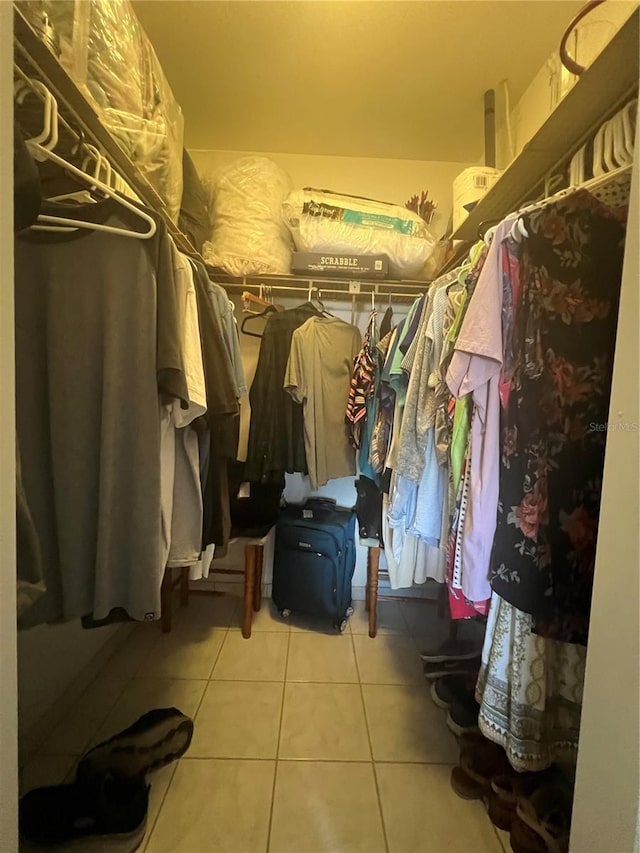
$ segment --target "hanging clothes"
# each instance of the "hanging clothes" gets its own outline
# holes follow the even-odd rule
[[[166,560],[167,566],[190,567],[199,560],[202,547],[203,504],[200,474],[200,458],[198,434],[192,423],[206,413],[207,402],[197,302],[192,265],[187,257],[180,254],[174,246],[173,251],[174,277],[182,358],[188,393],[188,405],[186,409],[174,404],[169,408],[170,425],[163,429],[164,436],[161,463],[170,469],[164,480],[170,480],[171,491],[163,499],[163,512],[168,518],[170,540]]]
[[[368,448],[368,454],[366,460],[364,458],[367,448],[363,448],[359,458],[360,471],[375,480],[381,485],[382,475],[384,471],[390,444],[395,400],[395,393],[385,380],[384,373],[384,367],[389,350],[393,344],[397,331],[393,328],[376,345],[378,364],[377,378],[375,392],[375,405],[371,405],[371,417],[372,425]]]
[[[295,401],[303,405],[305,451],[311,486],[314,490],[332,479],[354,475],[356,471],[354,450],[351,444],[344,414],[349,392],[353,361],[361,346],[361,335],[357,328],[336,318],[315,316],[309,319],[293,333],[289,358],[284,379],[284,386]]]
[[[501,413],[498,511],[490,569],[493,592],[476,694],[480,706],[479,727],[486,737],[502,745],[516,770],[538,771],[577,749],[605,443],[624,241],[623,217],[602,205],[587,192],[581,191],[526,214],[524,221],[525,239],[519,244],[507,233],[496,233],[502,258],[500,278],[502,359],[497,407]]]
[[[235,460],[237,454],[239,427],[239,408],[235,376],[229,349],[225,343],[222,321],[216,312],[209,295],[209,277],[205,267],[200,262],[193,262],[194,275],[207,401],[207,413],[198,425],[201,466],[200,474],[203,491],[203,511],[202,544],[203,550],[214,543],[217,556],[224,556],[229,540],[231,528],[228,469],[229,462]]]
[[[162,560],[159,402],[188,404],[188,391],[182,363],[170,242],[164,225],[158,216],[155,236],[145,241],[100,231],[26,232],[17,237],[15,249],[16,415],[24,490],[39,537],[46,593],[38,604],[42,621],[69,620],[91,613],[100,620],[120,606],[134,619],[157,618],[160,613],[160,586],[164,569]],[[135,228],[131,215],[114,198],[93,204],[77,205],[44,204],[45,211],[60,215],[60,210],[112,226]]]
[[[411,587],[415,583],[421,584],[430,578],[441,583],[445,580],[446,559],[443,551],[428,544],[407,530],[403,523],[393,526],[389,511],[390,494],[383,493],[383,510],[382,519],[384,550],[384,555],[391,588],[398,589]]]
[[[500,502],[491,571],[492,586],[500,596],[519,609],[533,615],[534,631],[566,642],[586,644],[596,544],[624,242],[624,226],[610,210],[583,190],[525,216],[527,236],[521,247],[522,300],[513,338],[517,344],[511,387],[503,417],[500,468]]]
[[[285,473],[308,473],[304,440],[303,408],[301,404],[293,399],[284,389],[284,379],[290,352],[293,333],[310,318],[318,315],[316,308],[309,302],[287,311],[270,314],[263,332],[256,372],[250,390],[251,419],[245,475],[249,481],[266,483],[282,481]]]
[[[47,592],[43,577],[43,570],[39,536],[32,517],[22,480],[20,452],[16,441],[16,567],[17,571],[16,600],[18,629],[28,628],[39,623],[37,604]]]
[[[240,348],[238,329],[233,304],[229,299],[227,292],[217,283],[209,279],[208,284],[208,291],[210,300],[221,327],[223,338],[229,357],[232,366],[236,397],[239,399],[248,393]]]
[[[372,311],[369,318],[360,352],[355,356],[348,397],[345,418],[351,443],[355,449],[361,449],[363,432],[367,418],[367,406],[375,391],[377,360],[375,353],[375,347],[377,340],[376,311]]]
[[[358,468],[361,475],[374,481],[377,487],[382,467],[379,455],[375,467],[371,457],[373,435],[378,421],[378,414],[380,410],[380,385],[383,357],[379,347],[379,333],[376,321],[377,313],[373,309],[368,322],[362,349],[355,361],[347,410],[347,422],[352,432],[352,442],[358,449]],[[360,403],[356,403],[357,389],[359,385],[364,403],[364,413]],[[390,323],[390,308],[383,319],[384,328]],[[381,508],[381,495],[379,499]]]
[[[497,516],[499,477],[499,380],[502,363],[502,256],[500,246],[515,218],[507,218],[497,229],[478,278],[473,295],[469,302],[447,373],[447,383],[452,393],[459,398],[472,393],[473,404],[469,481],[469,492],[462,539],[462,572],[461,587],[466,598],[471,601],[482,601],[490,598],[489,569]]]
[[[486,737],[504,747],[511,765],[518,771],[538,772],[561,760],[574,760],[578,747],[586,656],[585,647],[544,638],[533,633],[531,616],[514,607],[494,593],[487,622],[481,667],[476,688],[476,699],[480,703],[479,728]]]

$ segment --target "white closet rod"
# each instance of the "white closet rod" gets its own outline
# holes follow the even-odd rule
[[[378,297],[389,297],[413,299],[423,296],[422,292],[413,292],[405,291],[401,292],[383,291],[377,289],[377,286],[368,290],[361,290],[358,292],[351,292],[348,290],[328,289],[316,286],[319,282],[306,287],[282,285],[263,284],[240,282],[220,283],[223,287],[241,289],[253,288],[257,290],[268,288],[275,291],[287,291],[305,294],[308,294],[310,289],[314,293],[318,293],[324,295],[337,295],[348,298],[359,297],[366,297],[370,298],[372,294]]]
[[[605,186],[617,178],[631,175],[632,164],[628,164],[612,170],[578,184],[572,185],[538,201],[532,202],[514,212],[520,213],[540,207],[570,195],[579,190],[589,190],[596,189],[601,186]]]

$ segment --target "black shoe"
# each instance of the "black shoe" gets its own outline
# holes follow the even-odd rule
[[[471,734],[478,731],[478,719],[480,707],[478,703],[471,697],[465,700],[459,699],[454,700],[447,714],[447,726],[455,735],[459,736],[467,734]]]
[[[463,676],[471,678],[477,678],[481,662],[479,657],[471,660],[448,660],[441,662],[429,662],[423,661],[423,669],[426,680],[434,681],[443,677],[452,675]]]
[[[108,772],[127,777],[142,777],[179,758],[188,750],[193,734],[194,725],[191,719],[175,708],[153,710],[145,714],[128,728],[90,750],[81,760],[77,768],[76,779],[80,781],[91,781]]]
[[[149,788],[142,779],[124,779],[108,774],[95,784],[87,785],[79,783],[38,788],[21,797],[19,809],[20,845],[21,853],[29,853],[46,849],[54,850],[58,853],[130,853],[138,849],[144,838],[147,818]]]
[[[423,662],[432,664],[453,661],[464,661],[480,659],[482,651],[477,642],[466,640],[445,640],[438,649],[430,651],[428,650],[422,652],[421,655]]]
[[[430,691],[433,702],[436,706],[445,710],[449,710],[456,699],[464,700],[473,698],[474,683],[472,678],[468,676],[456,675],[448,675],[437,679],[431,685]]]

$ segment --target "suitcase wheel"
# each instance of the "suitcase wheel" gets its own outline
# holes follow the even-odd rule
[[[351,606],[347,608],[346,615],[347,618],[352,616],[354,613],[354,608]]]
[[[341,623],[337,624],[336,626],[340,633],[344,632],[347,626],[347,619],[343,619]]]
[[[287,608],[283,608],[285,609],[280,610],[280,616],[283,618],[289,618],[291,615],[291,610]]]

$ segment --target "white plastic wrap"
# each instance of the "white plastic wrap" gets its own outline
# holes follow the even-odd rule
[[[390,273],[397,278],[421,279],[425,277],[425,264],[437,242],[424,221],[416,213],[397,205],[307,188],[291,192],[283,205],[283,217],[292,234],[297,251],[386,255],[389,260]]]
[[[182,159],[184,124],[182,112],[174,97],[154,51],[133,10],[130,0],[22,0],[20,8],[37,31],[41,33],[74,81],[95,107],[103,123],[162,198],[172,219],[177,220],[182,194]],[[43,24],[43,14],[48,17],[48,26]]]
[[[231,275],[240,276],[259,274],[288,274],[290,270],[292,244],[281,215],[282,204],[291,186],[290,178],[277,164],[265,157],[250,156],[239,159],[216,172],[209,182],[212,194],[213,230],[211,240],[203,245],[203,257],[209,264],[222,268]]]

